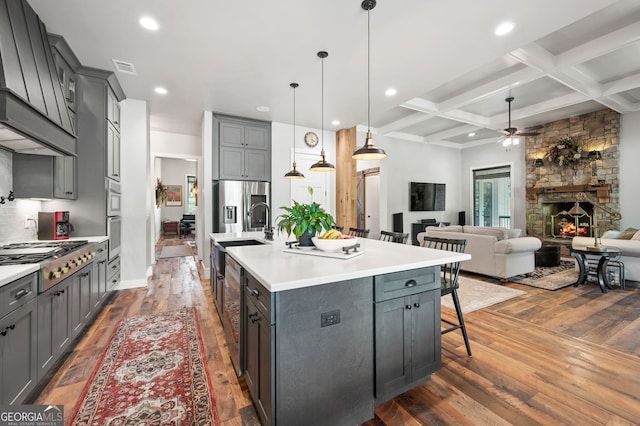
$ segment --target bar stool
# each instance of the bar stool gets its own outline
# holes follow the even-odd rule
[[[367,238],[371,230],[367,229],[362,229],[350,227],[348,233],[348,235],[353,236],[365,238]]]
[[[409,237],[409,233],[405,233],[386,231],[381,231],[379,239],[381,241],[385,241],[403,244],[407,244],[406,243]]]

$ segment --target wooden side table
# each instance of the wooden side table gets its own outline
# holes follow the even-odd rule
[[[173,234],[179,235],[179,222],[177,221],[165,221],[162,223],[163,227],[163,231],[164,235]]]

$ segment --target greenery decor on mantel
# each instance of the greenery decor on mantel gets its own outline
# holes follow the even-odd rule
[[[570,137],[565,137],[560,140],[560,142],[552,146],[547,153],[547,157],[551,162],[553,164],[564,166],[571,166],[575,169],[580,163],[582,160],[582,155],[584,144],[581,142],[577,141]]]
[[[314,202],[306,204],[301,204],[294,200],[292,208],[284,206],[280,207],[287,213],[282,214],[277,217],[277,226],[279,232],[286,231],[288,236],[293,233],[298,241],[302,235],[306,230],[310,234],[309,237],[313,236],[316,232],[321,233],[323,229],[327,230],[332,229],[335,225],[335,221],[332,215],[326,212],[318,203]]]
[[[167,200],[168,196],[168,192],[167,186],[162,184],[162,182],[159,177],[157,180],[155,191],[156,206],[159,207]]]

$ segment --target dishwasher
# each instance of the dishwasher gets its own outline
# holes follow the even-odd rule
[[[240,320],[242,313],[241,297],[242,289],[242,270],[240,265],[230,256],[225,256],[224,282],[223,299],[223,321],[226,340],[228,345],[231,359],[236,369],[238,375],[242,375],[242,370],[240,362],[241,347],[240,338]]]

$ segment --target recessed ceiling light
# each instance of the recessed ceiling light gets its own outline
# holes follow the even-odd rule
[[[260,106],[256,107],[256,110],[260,112],[269,112],[270,110],[271,109],[267,106]]]
[[[157,93],[162,95],[166,95],[168,93],[167,89],[166,89],[162,87],[157,87],[153,90]]]
[[[387,96],[393,96],[397,94],[397,90],[393,88],[390,88],[386,90],[385,93]]]
[[[139,18],[139,21],[140,25],[146,29],[154,31],[159,29],[159,26],[156,20],[150,17],[146,16]]]
[[[338,120],[334,120],[330,123],[335,126],[340,125],[340,121]]]
[[[475,136],[475,132],[472,132],[468,133],[468,136],[471,137]]]
[[[510,22],[505,22],[498,25],[495,30],[495,35],[501,36],[510,33],[514,28],[514,24]]]

